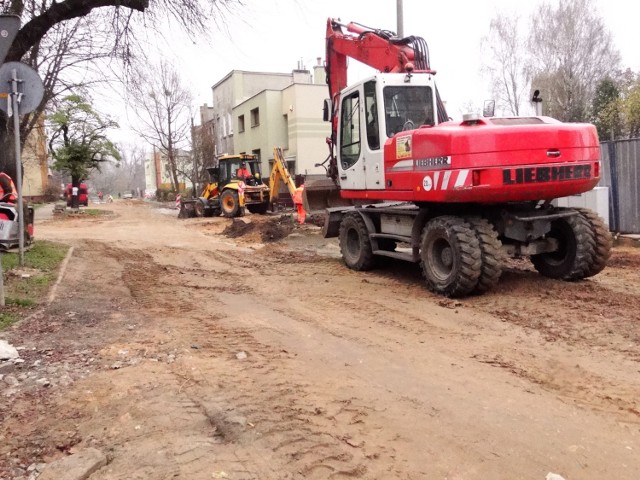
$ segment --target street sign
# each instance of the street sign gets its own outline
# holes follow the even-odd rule
[[[19,62],[9,62],[4,64],[0,68],[0,110],[8,112],[8,104],[11,100],[9,95],[13,78],[13,72],[16,71],[16,77],[19,82],[18,89],[19,97],[19,116],[34,111],[39,105],[42,100],[44,93],[44,85],[37,71],[26,65]]]
[[[2,64],[17,34],[20,27],[20,17],[13,15],[0,15],[0,64]]]

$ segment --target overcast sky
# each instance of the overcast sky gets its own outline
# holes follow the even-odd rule
[[[310,70],[318,57],[324,58],[324,45],[327,17],[339,18],[346,23],[353,21],[372,27],[396,31],[396,0],[243,0],[246,5],[225,16],[226,31],[213,24],[210,41],[191,41],[181,35],[168,36],[169,46],[159,46],[176,66],[194,94],[194,106],[212,103],[211,86],[233,69],[254,71],[289,72],[297,67],[300,60]],[[429,46],[431,65],[438,72],[436,77],[442,97],[447,101],[450,116],[459,118],[465,106],[472,103],[479,107],[490,96],[480,72],[482,58],[480,48],[480,40],[488,31],[489,22],[496,13],[517,13],[526,18],[540,2],[536,0],[448,0],[442,1],[404,0],[404,34],[424,37]],[[640,71],[640,37],[637,24],[640,17],[640,2],[632,0],[594,0],[599,12],[614,37],[614,41],[622,56],[623,66]],[[355,61],[350,64],[355,77],[368,74],[367,68],[354,68]],[[121,124],[126,124],[126,119],[121,116]]]

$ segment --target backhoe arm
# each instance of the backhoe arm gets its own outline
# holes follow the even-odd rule
[[[281,147],[274,147],[274,161],[270,176],[270,202],[273,202],[278,196],[281,181],[283,181],[293,199],[296,188],[295,183],[288,170]]]

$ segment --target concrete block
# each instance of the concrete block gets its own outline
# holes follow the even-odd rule
[[[37,480],[85,480],[98,470],[107,464],[107,458],[103,453],[96,449],[92,448],[88,448],[77,453],[60,459],[47,465]]]

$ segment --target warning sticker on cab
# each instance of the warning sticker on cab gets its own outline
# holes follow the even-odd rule
[[[407,135],[405,136],[400,136],[396,138],[396,159],[409,158],[412,156],[412,135]]]

